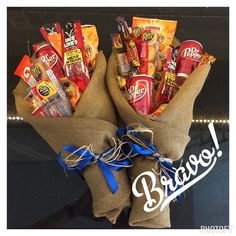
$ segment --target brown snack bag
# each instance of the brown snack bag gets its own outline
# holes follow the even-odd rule
[[[17,113],[33,126],[33,127],[52,148],[57,154],[63,146],[68,145],[79,147],[92,144],[93,149],[95,153],[100,153],[113,145],[112,137],[115,137],[115,133],[117,129],[117,120],[116,111],[108,92],[105,83],[106,61],[104,54],[100,51],[97,57],[97,62],[93,76],[89,84],[76,107],[72,117],[60,117],[56,118],[46,117],[39,117],[31,116],[31,110],[25,98],[27,85],[24,81],[20,81],[14,92]],[[126,169],[122,169],[119,171],[112,171],[118,183],[119,188],[115,194],[112,194],[98,165],[95,163],[85,168],[83,175],[90,189],[93,200],[93,212],[96,217],[106,217],[110,222],[115,223],[117,218],[124,207],[130,204],[130,186],[127,174]]]
[[[179,160],[183,155],[186,146],[190,140],[188,133],[192,122],[194,101],[200,92],[211,68],[211,64],[200,65],[193,71],[175,96],[170,102],[164,111],[158,116],[157,121],[151,121],[146,117],[134,111],[120,91],[117,81],[116,59],[113,51],[109,59],[106,80],[109,91],[118,110],[120,116],[126,125],[137,123],[139,123],[153,130],[154,132],[154,137],[153,144],[157,147],[160,154],[173,161]],[[132,195],[132,206],[129,220],[129,224],[132,226],[146,227],[151,228],[166,228],[171,226],[170,219],[169,206],[167,206],[161,213],[160,208],[148,213],[143,210],[143,206],[146,201],[145,195],[139,198]],[[156,166],[156,161],[148,159],[144,157],[134,157],[132,161],[134,164],[130,169],[130,173],[131,183],[141,173],[148,170],[151,171],[153,167],[158,174],[159,172],[158,164]],[[175,40],[173,44],[175,46],[179,45],[179,40]],[[157,179],[157,187],[161,187],[159,177]],[[152,198],[156,199],[155,193],[150,193]],[[137,184],[137,189],[141,189],[142,187],[140,183]],[[147,179],[147,185],[150,186],[150,185]]]

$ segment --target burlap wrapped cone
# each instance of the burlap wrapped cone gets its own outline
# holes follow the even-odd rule
[[[21,80],[14,91],[17,112],[22,117],[33,126],[33,127],[52,148],[57,154],[63,146],[68,145],[79,147],[92,144],[93,149],[95,153],[101,153],[112,145],[113,147],[112,137],[115,137],[115,133],[117,129],[117,118],[115,109],[106,87],[105,83],[106,61],[102,51],[98,53],[97,60],[97,64],[93,75],[89,84],[81,98],[75,112],[72,117],[50,118],[52,117],[39,117],[31,116],[31,111],[27,103],[24,99],[26,95],[26,91],[27,85]],[[85,169],[83,174],[90,188],[93,200],[93,212],[96,217],[106,217],[110,222],[115,223],[117,218],[124,207],[130,204],[130,186],[127,174],[126,169],[122,169],[119,171],[112,171],[118,183],[119,188],[115,194],[112,194],[98,165],[96,163],[89,166]]]
[[[174,161],[180,159],[184,152],[186,146],[190,140],[188,133],[191,125],[193,112],[194,101],[201,90],[209,72],[211,67],[209,64],[197,67],[188,78],[175,96],[170,102],[164,112],[162,112],[157,121],[152,121],[133,110],[121,92],[117,80],[117,64],[114,51],[109,59],[106,79],[109,91],[122,119],[126,125],[137,123],[140,123],[154,131],[154,144],[158,149],[159,153],[165,157]],[[159,208],[152,212],[147,213],[143,210],[143,206],[146,201],[145,195],[139,198],[132,195],[132,206],[129,220],[129,224],[132,226],[155,228],[166,228],[171,226],[170,220],[169,205],[161,212]],[[153,167],[158,174],[159,172],[158,167],[155,161],[142,157],[137,157],[132,160],[134,164],[130,169],[131,183],[140,174],[145,171],[151,171]],[[157,176],[157,187],[161,187],[158,175]],[[142,189],[141,183],[137,184],[137,189]],[[159,198],[152,193],[151,193],[151,198]],[[146,179],[148,186],[151,186],[150,180]],[[175,40],[175,46],[180,43],[176,40]]]

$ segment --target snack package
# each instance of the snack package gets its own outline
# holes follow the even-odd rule
[[[74,108],[80,97],[80,92],[78,87],[76,83],[66,77],[65,78],[64,72],[62,68],[62,61],[61,59],[51,45],[43,42],[43,43],[38,44],[34,44],[33,47],[34,50],[37,58],[41,58],[43,62],[45,62],[52,70],[54,74],[58,80],[61,86],[66,94],[67,98],[69,99],[72,106]]]
[[[66,95],[61,86],[59,82],[55,76],[53,72],[47,64],[43,62],[44,61],[40,58],[39,58],[35,60],[32,67],[32,72],[34,76],[34,77],[39,78],[41,77],[42,79],[41,80],[51,81],[55,88],[57,93],[62,100],[64,107],[63,105],[65,111],[63,112],[60,113],[67,114],[62,116],[68,116],[72,115],[72,111],[71,106],[68,99],[67,99]]]
[[[29,102],[30,106],[31,104],[31,110],[37,111],[36,110],[40,111],[39,107],[40,108],[41,107],[42,108],[42,102],[35,96],[31,89],[32,88],[28,88],[28,93],[26,97],[25,98],[26,101]],[[41,110],[42,114],[45,115],[43,109],[42,109]],[[37,113],[36,111],[35,113]]]
[[[158,87],[158,90],[155,97],[155,102],[158,108],[153,114],[158,115],[164,110],[166,106],[173,97],[175,93],[175,89],[176,69],[176,61],[178,53],[178,49],[179,48],[175,49],[171,46],[169,46],[169,50],[167,58],[167,61],[165,65],[162,77],[162,79]]]
[[[127,76],[130,70],[130,64],[127,57],[126,52],[126,50],[123,44],[121,39],[120,34],[116,33],[118,34],[112,34],[111,36],[114,49],[115,49],[118,63],[118,70],[120,75],[123,76]]]
[[[32,114],[35,115],[58,116],[72,116],[72,110],[69,102],[66,97],[66,95],[62,89],[57,79],[48,65],[41,57],[31,62],[29,56],[25,55],[18,66],[14,74],[22,78],[31,88],[31,89],[28,95],[25,99],[31,104],[33,112]]]
[[[80,94],[79,88],[75,82],[71,80],[68,77],[64,77],[59,79],[59,82],[66,95],[66,96],[70,102],[72,107],[74,108],[76,104],[80,98],[81,96],[81,92]]]
[[[159,28],[144,28],[141,34],[140,47],[141,45],[139,57],[141,65],[140,66],[139,73],[149,75],[155,77],[156,75],[156,62],[158,54],[158,36]]]
[[[133,17],[132,24],[132,28],[138,27],[142,27],[153,26],[160,28],[159,37],[158,36],[159,44],[159,55],[161,60],[163,60],[167,58],[168,50],[169,46],[171,45],[174,38],[175,33],[177,25],[177,21],[164,20],[158,19],[145,18],[137,17]]]
[[[157,27],[161,30],[159,31],[158,36],[158,56],[156,62],[156,71],[158,83],[161,79],[163,69],[166,62],[168,51],[169,46],[172,45],[172,41],[173,41],[177,25],[177,21],[164,20],[158,19],[147,18],[137,17],[133,17],[132,24],[132,28],[139,27],[143,27],[143,28],[152,26]]]
[[[31,66],[32,66],[32,62],[30,60],[29,56],[25,55],[24,55],[21,61],[16,69],[14,73],[14,75],[18,76],[23,80],[31,87],[33,87],[37,85],[39,81],[39,80],[32,75]]]
[[[59,79],[65,77],[63,69],[63,65],[61,57],[58,54],[51,44],[45,43],[46,42],[42,42],[33,45],[33,49],[35,52],[36,58],[41,58],[43,62],[45,62],[52,70],[57,79]]]
[[[85,50],[81,26],[80,22],[74,22],[72,23],[68,22],[63,26],[62,35],[62,48],[63,66],[66,77],[70,80],[76,83],[81,94],[84,91],[88,84],[90,79],[89,74],[88,67]]]
[[[127,23],[123,17],[117,17],[116,20],[118,23],[118,27],[121,37],[122,41],[126,48],[127,53],[127,57],[129,62],[131,66],[132,67],[133,67],[135,71],[140,65],[139,59],[138,52],[135,42],[133,34],[130,31]]]
[[[96,63],[96,58],[98,53],[98,49],[99,39],[96,28],[94,25],[83,25],[81,26],[82,30],[82,34],[84,39],[84,44],[86,56],[87,59],[89,72],[90,76],[93,74]]]
[[[46,24],[40,28],[40,31],[42,35],[46,42],[50,43],[55,49],[61,58],[62,56],[61,39],[61,27],[59,23],[48,23],[50,24]]]
[[[134,37],[134,41],[135,41],[138,52],[138,55],[140,55],[141,47],[141,36],[143,28],[144,27],[135,26],[137,27],[133,27],[132,30],[132,32]]]
[[[214,56],[210,55],[206,52],[203,52],[199,63],[200,65],[204,65],[208,63],[209,64],[213,64],[215,62],[216,58]]]
[[[48,112],[51,117],[57,117],[70,116],[72,115],[71,111],[67,109],[67,105],[64,101],[63,99],[58,92],[52,81],[47,80],[43,80],[38,84],[34,87],[33,86],[32,91],[35,96],[38,100],[42,102],[42,112],[45,114],[44,110]],[[38,109],[36,114],[37,116],[38,114]],[[32,113],[35,114],[35,111]]]

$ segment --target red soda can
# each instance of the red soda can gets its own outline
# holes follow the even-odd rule
[[[181,86],[182,84],[186,79],[197,66],[198,65],[202,55],[203,50],[203,46],[198,41],[192,40],[187,40],[183,42],[180,46],[176,62],[176,73],[177,79],[176,84],[177,86]]]
[[[128,80],[127,86],[128,92],[128,100],[129,104],[133,107],[134,110],[142,114],[146,115],[152,113],[154,107],[153,103],[154,95],[154,79],[152,76],[144,75],[137,75],[130,77]]]
[[[65,77],[64,72],[62,66],[62,60],[54,49],[51,44],[41,44],[43,45],[38,44],[38,45],[34,46],[36,45],[32,46],[36,49],[35,52],[37,58],[41,58],[43,62],[45,62],[52,70],[57,79]]]

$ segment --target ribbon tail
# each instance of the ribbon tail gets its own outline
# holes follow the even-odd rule
[[[98,165],[102,172],[108,185],[110,189],[113,194],[117,191],[119,187],[117,182],[109,166],[105,163],[99,160],[98,161]]]

